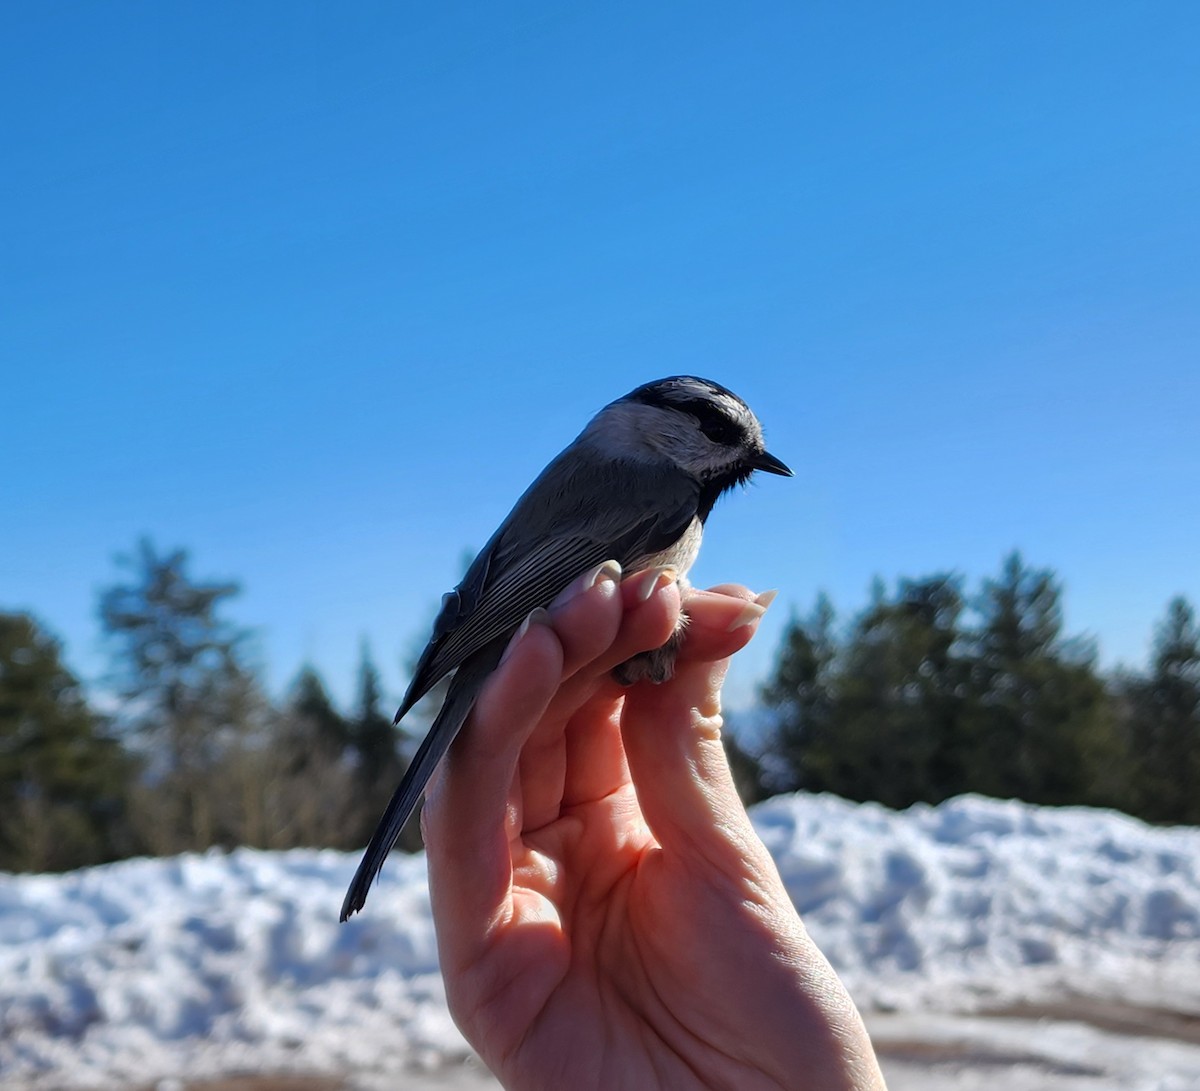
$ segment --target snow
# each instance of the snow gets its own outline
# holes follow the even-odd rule
[[[963,1011],[1071,989],[1129,997],[1130,988],[1142,987],[1200,1004],[1200,829],[1155,829],[1121,814],[1084,808],[1047,808],[967,796],[933,807],[919,805],[901,813],[824,796],[770,800],[754,810],[755,824],[779,866],[791,896],[813,934],[863,1006],[911,1010],[915,1007]]]
[[[754,810],[754,820],[810,930],[865,1010],[893,1088],[982,1088],[1177,1091],[1200,1088],[1200,829],[1156,829],[1110,811],[1044,808],[971,796],[897,812],[826,796],[771,799]],[[364,913],[340,926],[336,915],[358,857],[331,851],[239,851],[131,861],[61,875],[0,876],[0,1085],[14,1088],[139,1087],[159,1079],[286,1071],[338,1074],[361,1086],[381,1086],[400,1071],[434,1069],[470,1054],[447,1013],[438,969],[423,857],[392,858]]]

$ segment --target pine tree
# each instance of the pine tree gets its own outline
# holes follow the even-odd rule
[[[1110,699],[1095,668],[1095,650],[1089,643],[1062,638],[1061,587],[1051,571],[1030,569],[1015,551],[1006,559],[999,579],[986,581],[977,607],[981,622],[974,635],[974,652],[969,693],[970,786],[986,794],[1049,804],[1104,802],[1099,788],[1107,782],[1117,740]]]
[[[350,744],[351,736],[350,726],[342,715],[336,710],[320,676],[312,665],[305,664],[292,686],[288,704],[291,712],[308,726],[304,735],[323,748],[340,754]]]
[[[304,667],[292,686],[284,706],[276,713],[270,743],[263,753],[259,777],[265,799],[267,843],[268,847],[324,846],[350,849],[360,844],[360,829],[371,816],[362,799],[355,767],[349,753],[350,725],[336,710],[317,671],[311,666]]]
[[[393,724],[393,717],[383,711],[380,677],[365,641],[361,651],[356,711],[350,722],[350,745],[356,767],[360,796],[364,806],[358,841],[362,844],[368,839],[403,774],[405,765],[398,752],[399,733]],[[399,844],[401,848],[411,852],[420,847],[420,835],[416,822],[409,822]]]
[[[1130,680],[1126,685],[1131,707],[1131,739],[1137,772],[1136,800],[1138,813],[1152,821],[1200,824],[1200,632],[1192,606],[1181,596],[1172,600],[1156,634],[1150,672],[1147,678]]]
[[[839,643],[832,630],[833,608],[823,599],[810,619],[789,625],[772,678],[761,694],[776,716],[767,752],[784,772],[778,783],[903,806],[916,801],[936,802],[967,790],[1040,802],[1119,805],[1127,799],[1128,763],[1111,695],[1096,669],[1094,648],[1088,643],[1063,637],[1060,587],[1051,571],[1029,569],[1015,552],[968,609],[958,578],[945,575],[900,581],[894,597],[876,580],[869,603]]]
[[[844,666],[835,689],[840,735],[847,752],[847,764],[853,766],[852,799],[874,799],[899,808],[918,801],[937,802],[963,789],[962,685],[968,671],[961,654],[962,633],[958,627],[964,604],[958,580],[946,574],[900,582],[895,599],[878,598],[858,620],[844,656]]]
[[[243,756],[246,750],[260,745],[267,723],[267,704],[255,677],[244,661],[247,634],[222,617],[221,606],[239,592],[236,583],[200,583],[189,576],[187,552],[178,549],[161,555],[144,539],[135,557],[121,560],[132,577],[101,592],[100,617],[113,654],[114,678],[125,704],[119,720],[138,737],[147,759],[149,775],[137,797],[144,834],[156,852],[204,848],[214,843],[262,842],[265,837],[261,802]]]
[[[946,575],[901,582],[893,599],[877,580],[868,607],[856,620],[844,644],[839,647],[833,629],[834,611],[823,596],[807,621],[790,625],[774,674],[763,692],[764,701],[778,710],[772,752],[789,771],[791,786],[832,791],[852,799],[874,799],[899,807],[920,800],[936,801],[962,789],[964,757],[959,729],[966,664],[961,658],[959,620],[964,605],[957,580]]]
[[[60,645],[29,614],[0,614],[0,816],[0,868],[11,870],[63,870],[113,859],[127,852],[130,847],[125,823],[125,803],[135,765],[88,706],[80,684],[62,662]]]
[[[777,791],[791,791],[800,788],[837,791],[846,782],[834,715],[833,676],[838,649],[835,631],[835,612],[827,596],[821,593],[809,617],[790,619],[773,673],[759,693],[764,704],[773,711],[773,725],[767,747],[767,760],[774,773],[770,779]]]

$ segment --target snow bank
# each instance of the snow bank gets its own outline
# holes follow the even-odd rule
[[[100,1085],[182,1072],[195,1076],[238,1069],[342,1071],[436,1061],[468,1052],[445,1008],[428,899],[424,859],[398,856],[386,868],[387,883],[373,897],[370,912],[341,927],[336,921],[340,900],[357,862],[350,855],[328,851],[263,852],[243,849],[160,860],[135,860],[59,876],[0,877],[0,1082],[45,1073],[58,1084]]]
[[[182,1073],[193,1077],[236,1069],[383,1072],[466,1054],[466,1047],[446,1013],[430,916],[423,857],[392,859],[364,914],[340,926],[335,917],[357,858],[332,851],[238,852],[138,860],[56,876],[0,876],[0,1078],[5,1085],[104,1086]],[[1115,813],[1081,809],[1051,809],[970,797],[899,813],[828,797],[795,796],[769,801],[754,810],[755,821],[810,929],[863,1004],[893,1011],[959,1010],[1068,989],[1174,1005],[1200,1004],[1200,829],[1157,830]]]
[[[960,1011],[1068,991],[1200,1007],[1200,829],[1156,829],[1119,813],[1085,808],[1048,808],[971,796],[897,812],[872,804],[852,804],[833,796],[797,796],[769,800],[754,810],[754,820],[811,932],[862,1004],[901,1011],[928,1008]]]

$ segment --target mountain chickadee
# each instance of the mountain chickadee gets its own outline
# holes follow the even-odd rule
[[[672,566],[682,578],[698,554],[703,525],[719,496],[759,470],[791,477],[791,469],[764,449],[760,424],[743,400],[713,381],[679,375],[649,383],[606,406],[528,488],[453,591],[446,594],[431,637],[396,716],[396,722],[445,675],[456,670],[443,705],[383,815],[349,887],[341,911],[341,921],[362,908],[370,886],[419,799],[433,771],[465,721],[476,698],[516,629],[535,608],[548,606],[577,576],[609,560],[616,560],[626,575],[653,566]],[[618,682],[664,681],[673,672],[674,639],[663,650],[637,657],[616,670]]]

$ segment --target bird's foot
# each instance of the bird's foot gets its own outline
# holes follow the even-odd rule
[[[611,673],[615,681],[622,686],[628,686],[643,681],[660,684],[670,680],[674,674],[676,658],[683,639],[687,619],[685,614],[680,614],[680,622],[675,631],[665,644],[658,648],[638,654],[615,667]]]

